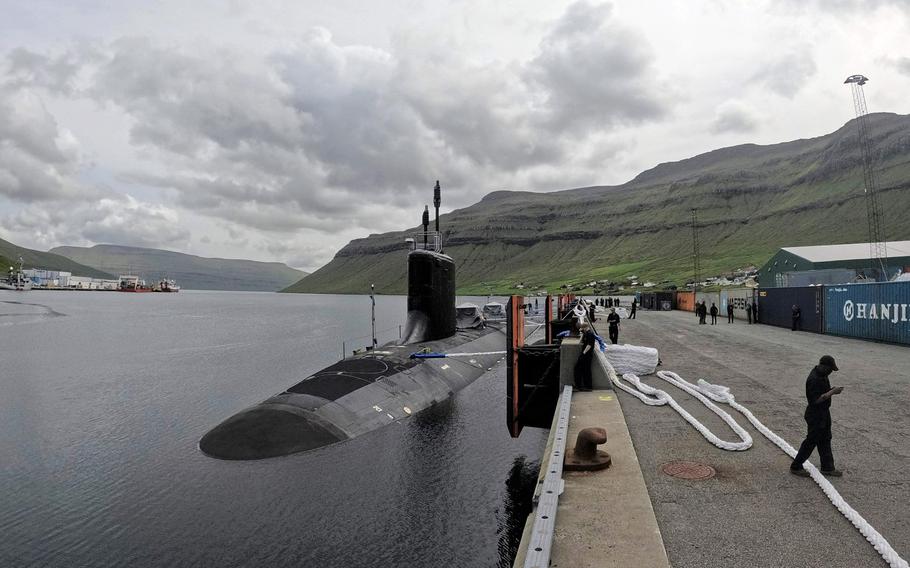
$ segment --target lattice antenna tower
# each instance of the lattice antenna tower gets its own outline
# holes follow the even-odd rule
[[[852,75],[845,80],[844,84],[850,84],[852,92],[858,132],[858,142],[861,151],[864,187],[870,247],[870,263],[872,268],[880,270],[883,278],[887,279],[886,267],[887,263],[887,250],[884,238],[883,217],[881,206],[878,199],[877,190],[872,160],[872,148],[868,133],[867,108],[864,94],[863,86],[869,79],[862,75]]]
[[[694,271],[693,292],[696,292],[699,279],[700,265],[699,267],[700,258],[700,254],[698,238],[698,228],[697,209],[693,208],[691,211],[691,220],[693,235],[693,265]]]

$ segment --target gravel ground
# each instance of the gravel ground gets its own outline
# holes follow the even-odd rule
[[[836,464],[846,474],[833,482],[845,499],[890,542],[903,558],[910,559],[910,366],[910,348],[788,330],[764,325],[727,324],[724,317],[717,326],[699,325],[691,313],[639,311],[636,320],[623,320],[619,342],[658,347],[664,369],[674,371],[692,383],[699,378],[729,386],[737,400],[751,410],[766,425],[797,448],[804,436],[805,378],[822,354],[833,354],[841,371],[832,374],[831,383],[846,388],[833,402],[833,448]],[[745,418],[731,409],[731,415],[753,435],[754,446],[746,452],[726,452],[711,445],[670,407],[649,407],[621,391],[618,395],[638,456],[672,566],[677,567],[874,567],[887,565],[859,532],[837,511],[812,480],[788,474],[789,458],[752,427]],[[644,381],[667,391],[690,412],[724,440],[739,440],[723,422],[694,398],[654,376]],[[690,460],[710,465],[718,472],[714,478],[701,481],[678,480],[660,472],[660,465],[675,460]],[[810,460],[818,465],[817,452]]]

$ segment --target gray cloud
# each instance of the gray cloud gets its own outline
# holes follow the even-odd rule
[[[75,176],[80,166],[78,143],[72,133],[58,125],[55,119],[47,110],[39,94],[35,90],[0,84],[0,194],[17,201],[29,202],[65,199],[96,198],[102,191],[79,184]]]
[[[893,60],[893,64],[896,69],[905,75],[910,76],[910,57],[901,57]]]
[[[541,52],[526,68],[531,82],[543,91],[550,129],[568,128],[584,132],[607,130],[615,124],[636,123],[659,118],[669,111],[670,103],[663,95],[665,87],[653,71],[655,56],[647,41],[640,33],[611,20],[611,6],[577,2],[570,7],[541,43]]]
[[[183,227],[176,212],[164,206],[139,201],[129,196],[104,197],[96,202],[77,205],[56,203],[51,206],[32,205],[4,218],[3,227],[15,239],[21,241],[26,239],[16,239],[16,235],[29,235],[31,241],[45,248],[66,244],[108,243],[156,248],[163,247],[185,247],[189,240],[189,232]]]
[[[755,131],[759,124],[759,120],[753,109],[738,101],[727,101],[718,107],[713,121],[710,126],[710,131],[716,134],[727,133],[743,133]]]
[[[808,46],[805,46],[767,62],[759,67],[758,71],[750,78],[751,82],[787,98],[793,98],[803,86],[807,84],[817,72],[817,66],[813,58],[811,50]]]
[[[130,117],[130,142],[150,158],[148,171],[119,172],[118,180],[166,190],[179,206],[215,218],[276,234],[308,229],[334,234],[353,226],[381,231],[426,203],[434,179],[443,179],[446,207],[460,207],[474,202],[491,187],[515,184],[515,180],[550,184],[556,171],[578,161],[583,179],[596,166],[590,151],[578,151],[587,140],[600,140],[619,126],[658,119],[670,111],[663,85],[653,68],[654,55],[642,35],[614,20],[609,6],[578,2],[546,31],[535,56],[526,61],[469,61],[442,41],[413,34],[399,34],[389,50],[337,44],[328,31],[315,27],[292,45],[264,56],[236,50],[164,46],[146,38],[130,38],[50,56],[19,49],[8,55],[8,80],[19,89],[43,89],[116,107]],[[53,118],[47,114],[42,129],[19,129],[19,147],[27,147],[26,132],[42,132],[28,151],[37,166],[52,167],[62,188],[76,178],[79,159],[66,153]],[[59,198],[63,191],[50,182],[14,190],[19,199]],[[624,145],[613,142],[597,149],[598,163],[623,150]],[[0,191],[12,196],[14,182],[0,178]]]

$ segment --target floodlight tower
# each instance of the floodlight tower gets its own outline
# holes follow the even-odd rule
[[[691,219],[693,235],[693,258],[694,270],[693,293],[697,292],[697,287],[699,279],[699,254],[700,256],[698,237],[698,228],[697,209],[693,208],[691,211]]]
[[[887,263],[887,251],[883,233],[883,217],[876,190],[876,186],[872,160],[872,149],[868,134],[867,109],[864,95],[863,86],[869,79],[862,75],[852,75],[845,80],[844,84],[850,84],[852,92],[858,132],[858,141],[861,152],[863,171],[864,190],[867,213],[867,219],[870,247],[870,262],[872,268],[880,270],[883,278],[887,279],[886,267]]]

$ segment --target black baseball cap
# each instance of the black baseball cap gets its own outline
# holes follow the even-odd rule
[[[838,371],[838,368],[833,357],[829,355],[825,355],[820,358],[819,364],[828,366],[834,371]]]

